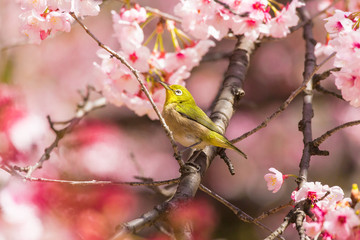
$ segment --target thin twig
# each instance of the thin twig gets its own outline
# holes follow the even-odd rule
[[[319,82],[323,80],[324,80],[330,76],[332,72],[337,72],[341,70],[341,68],[335,67],[336,68],[332,68],[325,71],[319,74],[315,74],[313,78],[314,82],[314,86],[315,85]]]
[[[276,213],[285,208],[289,206],[292,206],[294,203],[294,201],[292,200],[287,203],[279,206],[275,208],[274,208],[262,213],[259,217],[255,218],[256,221],[259,221],[271,215]]]
[[[272,240],[281,235],[290,224],[290,217],[285,217],[285,218],[282,224],[273,232],[267,237],[263,240]]]
[[[298,202],[295,207],[289,211],[289,212],[285,217],[283,223],[272,233],[266,238],[263,240],[272,240],[283,233],[288,226],[292,223],[295,223],[296,226],[301,240],[308,240],[308,239],[303,230],[304,230],[302,226],[307,212],[308,213],[310,214],[311,203],[308,199]]]
[[[315,87],[315,89],[319,92],[333,96],[341,100],[345,101],[345,100],[342,96],[342,95],[328,90],[323,87],[319,84],[318,83]]]
[[[181,156],[177,146],[173,137],[173,135],[157,107],[150,94],[148,90],[140,78],[140,74],[139,71],[134,68],[126,61],[124,57],[121,56],[109,47],[101,42],[76,16],[75,14],[71,12],[70,14],[78,23],[85,31],[98,45],[100,47],[107,51],[111,56],[116,58],[117,59],[130,70],[137,80],[141,87],[141,89],[147,97],[158,117],[162,126],[164,129],[172,145],[174,152],[175,158],[178,162],[181,168],[182,167],[183,167],[185,163],[184,162],[181,158]]]
[[[74,118],[68,121],[68,125],[63,128],[59,130],[55,129],[54,124],[49,116],[46,117],[48,121],[51,129],[53,130],[56,135],[55,139],[51,145],[45,149],[43,154],[40,158],[34,165],[25,167],[19,167],[15,166],[16,170],[26,172],[26,177],[31,177],[32,173],[36,170],[42,167],[43,163],[50,158],[51,152],[58,146],[59,142],[65,135],[67,133],[72,130],[74,126],[78,124],[82,118],[90,112],[96,109],[104,107],[106,104],[106,98],[100,98],[93,101],[88,101],[82,100],[84,101],[77,110]]]
[[[292,92],[285,102],[281,104],[277,111],[276,111],[268,117],[261,123],[258,126],[251,130],[245,133],[239,137],[232,140],[230,142],[235,143],[244,139],[255,133],[265,127],[266,127],[269,122],[275,118],[288,107],[290,103],[294,100],[296,96],[302,92],[306,87],[306,85],[311,79],[318,70],[329,60],[333,57],[334,57],[336,53],[335,52],[331,54],[318,65],[315,68],[311,74],[297,89]]]
[[[316,18],[322,14],[326,13],[326,11],[327,11],[331,8],[335,6],[339,1],[340,0],[333,0],[327,7],[317,13],[311,17],[311,21],[312,20]]]
[[[20,47],[28,45],[32,45],[30,43],[26,42],[20,42],[18,43],[13,43],[15,44],[5,46],[1,48],[1,52],[4,52],[14,48]]]
[[[200,184],[199,189],[205,193],[212,197],[224,205],[228,208],[241,220],[245,222],[252,223],[267,231],[271,232],[273,231],[263,224],[259,222],[257,218],[255,219],[225,199],[219,195],[202,184]],[[277,236],[281,239],[284,239],[280,236]]]
[[[313,78],[313,85],[316,90],[322,93],[331,95],[336,97],[340,99],[345,101],[342,96],[342,95],[328,90],[321,86],[320,82],[325,79],[328,78],[331,74],[331,72],[339,71],[342,69],[340,68],[331,68],[333,69],[329,69],[320,74],[315,74]]]
[[[334,133],[344,128],[353,126],[358,125],[360,124],[360,120],[355,120],[357,121],[353,121],[345,123],[334,128],[328,131],[319,137],[314,140],[313,139],[312,145],[315,147],[317,147],[322,143],[329,137]]]
[[[139,186],[158,186],[171,184],[179,182],[179,178],[166,180],[162,181],[152,181],[130,182],[108,181],[94,180],[82,181],[74,180],[70,180],[50,179],[44,178],[30,177],[22,176],[24,180],[28,181],[37,182],[56,183],[85,186],[90,185],[118,185]]]
[[[158,9],[147,6],[145,6],[146,11],[153,13],[153,14],[166,19],[171,20],[175,22],[181,23],[183,21],[179,18],[174,16],[167,13],[163,12]]]

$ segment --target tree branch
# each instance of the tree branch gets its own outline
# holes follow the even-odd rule
[[[267,231],[271,232],[273,231],[263,224],[259,222],[258,218],[255,219],[234,205],[225,199],[202,184],[199,187],[201,191],[202,191],[209,195],[224,205],[228,208],[241,220],[245,222],[252,223]],[[284,239],[283,237],[279,236],[278,235],[279,239]]]
[[[271,215],[276,213],[281,210],[289,206],[292,206],[294,203],[294,201],[292,200],[287,203],[279,206],[275,208],[274,208],[262,213],[259,217],[255,218],[256,221],[259,221]]]
[[[303,154],[299,165],[300,169],[299,174],[299,189],[302,185],[304,181],[305,183],[307,180],[308,169],[310,165],[310,159],[312,154],[311,150],[312,134],[312,126],[311,121],[314,115],[313,110],[312,104],[313,92],[313,84],[312,79],[314,71],[316,68],[316,58],[314,53],[316,42],[313,37],[313,31],[312,33],[313,24],[305,7],[303,7],[298,9],[299,14],[302,21],[306,22],[303,28],[303,37],[305,41],[305,63],[303,76],[304,78],[304,82],[307,82],[304,90],[302,119],[299,123],[299,130],[303,132],[303,141],[304,145]]]
[[[312,143],[313,147],[317,147],[322,143],[329,137],[334,133],[344,128],[353,126],[358,125],[360,124],[360,120],[355,120],[357,121],[353,121],[345,123],[334,128],[328,131],[324,134],[314,140],[313,141]]]
[[[179,178],[172,179],[160,181],[153,181],[131,182],[110,181],[94,180],[84,180],[80,181],[76,180],[69,180],[51,179],[45,178],[29,177],[20,175],[21,178],[27,181],[37,182],[56,183],[57,183],[82,186],[93,185],[118,185],[139,186],[159,186],[171,184],[179,182]]]

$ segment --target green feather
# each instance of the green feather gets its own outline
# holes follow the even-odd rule
[[[186,105],[181,103],[178,103],[175,108],[177,112],[178,112],[183,116],[200,124],[204,126],[210,130],[218,133],[222,135],[221,131],[220,130],[206,114],[206,113],[202,111],[199,107],[195,105],[191,106],[187,104]]]

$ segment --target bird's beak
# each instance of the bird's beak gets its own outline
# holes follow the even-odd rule
[[[169,90],[173,91],[172,90],[167,83],[166,83],[162,81],[158,81],[165,89]]]

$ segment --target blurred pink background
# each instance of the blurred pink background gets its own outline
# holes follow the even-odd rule
[[[25,166],[35,163],[54,138],[46,121],[47,114],[55,121],[67,120],[73,116],[77,104],[81,99],[78,91],[95,82],[93,62],[100,62],[96,54],[98,46],[77,24],[73,24],[71,33],[60,33],[38,45],[23,44],[25,40],[18,31],[19,6],[13,1],[0,0],[0,48],[12,47],[1,51],[0,66],[0,153],[7,153],[11,164]],[[60,239],[105,239],[113,233],[115,226],[139,216],[165,199],[142,187],[97,186],[77,187],[53,183],[38,183],[18,181],[4,171],[0,172],[0,239]],[[62,140],[42,169],[35,171],[34,176],[54,179],[134,181],[134,176],[152,177],[156,181],[179,177],[178,165],[173,157],[171,145],[158,121],[152,121],[146,117],[139,117],[124,107],[109,106],[93,112],[83,120],[79,126]],[[298,167],[303,148],[302,133],[298,131],[298,123],[301,118],[302,99],[299,95],[281,115],[269,123],[267,127],[237,144],[248,156],[247,161],[232,151],[226,151],[235,166],[236,176],[231,176],[222,160],[217,157],[206,174],[204,184],[230,201],[250,215],[255,217],[267,210],[289,201],[291,192],[297,187],[294,178],[287,179],[282,189],[276,195],[268,191],[263,177],[271,166],[286,174],[298,174]],[[301,84],[304,60],[304,43],[301,29],[284,39],[264,43],[252,56],[245,86],[246,93],[225,134],[230,139],[237,137],[255,127],[276,110],[294,90]],[[360,125],[337,132],[319,147],[330,152],[328,157],[312,157],[308,180],[342,187],[348,196],[352,183],[357,182],[360,165]],[[203,223],[198,226],[212,230],[201,238],[247,239],[260,239],[265,237],[268,233],[251,224],[242,223],[227,208],[199,191],[196,203],[204,208],[193,207],[206,212],[214,221]],[[360,110],[350,107],[348,103],[316,92],[314,98],[313,138],[317,137],[337,125],[360,118]],[[192,75],[186,82],[198,105],[204,110],[208,109],[215,96],[228,63],[227,58],[213,62],[207,62],[194,69]],[[110,9],[120,10],[121,4],[116,1],[105,1],[99,16],[87,17],[83,21],[100,40],[115,49],[119,47],[113,36]],[[267,218],[262,222],[272,229],[278,227],[290,207],[275,215]],[[325,39],[324,21],[316,18],[314,28],[315,39],[321,42]],[[230,52],[236,43],[231,40],[222,40],[210,52]],[[165,1],[151,1],[151,6],[170,13],[175,0]],[[141,233],[154,239],[167,239],[152,230]],[[331,77],[321,83],[327,88],[337,91]],[[290,227],[283,236],[291,238],[297,232]],[[6,136],[18,144],[10,147]],[[25,214],[24,220],[15,217],[19,214]],[[329,64],[322,67],[320,71],[328,69]],[[17,130],[6,132],[10,126]],[[21,123],[18,119],[27,119]],[[139,1],[146,4],[150,1]]]

